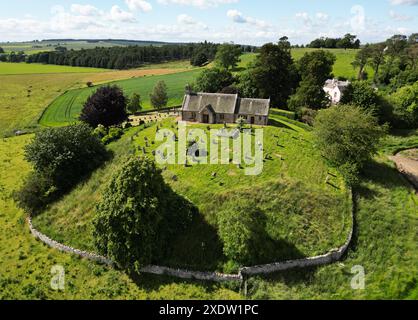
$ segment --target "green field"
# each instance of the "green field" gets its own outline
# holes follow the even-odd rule
[[[358,50],[352,49],[322,49],[331,52],[336,55],[337,59],[333,71],[335,77],[343,77],[349,79],[353,79],[357,78],[358,69],[354,69],[351,64],[354,60]],[[292,55],[295,60],[299,60],[305,53],[316,51],[321,49],[301,48],[292,48]],[[241,57],[241,61],[238,66],[238,68],[245,68],[256,58],[256,54],[246,54]],[[366,67],[366,71],[369,73],[369,78],[373,76],[373,71],[370,67]]]
[[[185,87],[188,83],[192,83],[201,70],[198,69],[190,71],[166,75],[146,77],[131,79],[109,83],[120,86],[124,91],[124,93],[128,96],[135,92],[141,95],[143,103],[143,110],[151,110],[152,107],[150,103],[149,96],[157,82],[162,80],[166,82],[168,88],[169,106],[180,106],[183,100]],[[65,125],[71,122],[76,121],[84,103],[87,99],[98,87],[93,87],[68,91],[57,99],[47,108],[40,121],[40,124],[46,126],[56,126]]]
[[[49,74],[60,73],[58,74],[67,73],[94,73],[110,71],[105,69],[91,68],[64,66],[52,65],[38,64],[16,63],[12,63],[0,62],[0,75],[7,75],[30,74]]]

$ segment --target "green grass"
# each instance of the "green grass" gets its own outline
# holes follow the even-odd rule
[[[184,95],[184,89],[187,84],[192,82],[201,70],[190,71],[172,74],[157,76],[144,77],[126,80],[111,82],[110,84],[117,85],[123,89],[125,94],[128,96],[135,92],[141,95],[143,103],[143,110],[152,110],[150,102],[149,95],[158,81],[165,81],[167,85],[169,98],[168,105],[173,106],[181,105]],[[59,97],[48,107],[40,120],[40,124],[46,126],[61,126],[76,121],[87,98],[97,90],[97,87],[73,90],[69,91]]]
[[[109,71],[105,69],[77,67],[40,64],[14,63],[0,62],[0,75],[7,75],[30,74],[36,74],[71,73],[95,73]]]
[[[135,282],[122,272],[96,264],[50,248],[35,240],[31,235],[27,226],[24,213],[17,208],[11,197],[12,193],[19,189],[30,168],[23,158],[23,147],[32,139],[33,135],[29,135],[0,140],[0,247],[0,299],[26,299],[52,299],[56,300],[67,299],[156,299],[235,299],[240,298],[239,294],[222,285],[217,284],[175,280],[169,278],[152,276],[140,276]],[[65,291],[55,291],[50,288],[51,276],[51,268],[56,265],[63,266],[65,271]]]
[[[342,49],[322,49],[331,52],[336,55],[337,59],[333,69],[334,77],[343,77],[349,79],[353,79],[357,78],[358,69],[354,69],[351,64],[355,59],[356,54],[359,50],[351,49],[346,50]],[[292,56],[295,60],[299,60],[306,53],[315,51],[321,49],[301,48],[293,48],[292,51]],[[254,61],[257,54],[246,54],[241,57],[241,62],[238,66],[238,68],[246,68],[253,61]],[[374,75],[372,68],[366,67],[370,79]]]
[[[174,239],[174,249],[171,255],[156,263],[170,266],[201,270],[221,270],[227,259],[223,256],[221,243],[216,231],[217,227],[217,213],[224,208],[238,202],[253,206],[260,202],[260,207],[269,218],[266,228],[274,243],[269,259],[253,263],[273,262],[292,258],[322,254],[344,243],[350,227],[350,202],[347,197],[347,191],[340,176],[334,171],[336,177],[332,179],[333,186],[324,183],[329,169],[311,143],[311,134],[302,129],[287,122],[286,118],[273,116],[276,126],[266,127],[264,135],[266,153],[271,154],[271,159],[265,161],[263,173],[258,176],[246,176],[243,170],[234,165],[199,165],[186,167],[179,165],[169,165],[163,173],[166,181],[179,193],[189,199],[198,206],[201,215],[188,230]],[[58,240],[83,249],[94,250],[92,234],[92,220],[95,206],[104,187],[132,147],[131,138],[138,129],[132,128],[122,140],[110,146],[117,156],[111,163],[95,172],[89,181],[81,185],[34,220],[35,225],[47,234]],[[145,137],[150,141],[155,139],[156,126],[138,132],[134,139],[134,145],[136,150],[145,145]],[[164,127],[170,129],[175,123],[172,119],[164,120]],[[156,142],[147,148],[148,155],[161,144]],[[207,129],[202,124],[192,128]],[[217,173],[216,179],[211,176],[213,172]],[[177,181],[171,179],[175,174]]]

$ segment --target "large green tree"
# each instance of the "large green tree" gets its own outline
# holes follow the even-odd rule
[[[195,89],[202,92],[215,93],[222,91],[226,87],[231,85],[236,81],[232,73],[226,69],[222,68],[209,68],[211,69],[206,69],[202,71],[199,75],[196,80]]]
[[[418,82],[416,82],[412,85],[404,86],[391,95],[390,100],[393,106],[395,119],[398,127],[413,128],[418,128]]]
[[[228,69],[231,68],[235,68],[240,61],[240,57],[242,53],[242,47],[238,45],[230,44],[223,44],[218,47],[218,50],[215,59],[216,64],[220,67]]]
[[[141,96],[139,94],[135,93],[134,93],[130,99],[127,105],[127,109],[130,113],[134,114],[137,112],[142,110],[141,100]]]
[[[323,89],[326,80],[332,78],[332,74],[333,66],[336,60],[335,55],[327,51],[321,50],[307,53],[299,60],[297,66],[302,79],[296,93],[289,99],[289,109],[298,112],[303,108],[305,108],[317,110],[325,107],[329,104],[329,100]]]
[[[296,86],[298,78],[294,62],[291,53],[291,46],[286,37],[282,37],[277,44],[270,43],[265,45],[259,50],[259,54],[251,67],[240,77],[239,84],[239,88],[243,95],[249,97],[271,99],[272,106],[279,107],[286,107],[288,98],[293,92]]]
[[[80,120],[88,124],[95,129],[99,124],[107,127],[120,124],[127,119],[126,108],[127,100],[124,95],[122,89],[116,86],[105,86],[99,88],[93,95],[89,97],[84,105],[80,116]]]
[[[165,256],[171,247],[171,237],[175,234],[181,233],[188,226],[196,212],[196,208],[186,200],[175,194],[165,182],[161,174],[161,170],[157,168],[153,160],[143,157],[131,157],[125,163],[115,174],[106,188],[100,202],[97,207],[97,212],[93,222],[95,243],[99,252],[116,262],[118,266],[131,272],[140,272],[141,268],[152,263],[157,263],[160,258]]]
[[[319,111],[314,124],[314,133],[318,146],[325,157],[329,160],[331,164],[339,168],[349,184],[356,184],[359,172],[368,161],[377,153],[379,141],[385,132],[383,128],[378,125],[377,118],[372,115],[372,113],[356,106],[344,105],[340,105]]]

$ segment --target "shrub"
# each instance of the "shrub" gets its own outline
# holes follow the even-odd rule
[[[166,83],[163,81],[159,81],[154,88],[153,92],[150,96],[151,103],[154,108],[159,109],[166,107],[168,103],[168,99],[167,88]]]
[[[107,158],[108,154],[105,148],[98,138],[93,134],[91,128],[85,124],[79,124],[66,127],[46,129],[36,133],[35,138],[29,145],[25,147],[25,157],[33,166],[36,172],[52,182],[55,187],[64,190],[72,186],[79,181],[82,177],[96,168]]]
[[[96,128],[100,124],[106,127],[119,124],[125,121],[127,117],[126,108],[127,101],[121,89],[116,86],[105,86],[98,89],[93,95],[89,97],[84,105],[80,116],[80,120],[88,124],[93,128]]]
[[[356,184],[356,177],[366,162],[370,160],[373,155],[377,153],[378,142],[385,132],[384,127],[379,126],[376,118],[369,112],[357,106],[339,105],[328,109],[319,111],[314,124],[314,133],[319,147],[326,158],[334,165],[344,169],[342,170],[346,180],[349,184]]]
[[[118,140],[122,137],[123,133],[124,133],[122,128],[118,127],[112,127],[108,129],[107,135],[106,135],[100,140],[106,145],[110,143]]]
[[[414,128],[418,127],[418,81],[415,84],[398,89],[395,93],[391,95],[390,100],[393,106],[394,117],[395,117],[397,127]]]
[[[132,157],[115,173],[106,189],[100,202],[97,207],[97,212],[93,223],[95,242],[98,251],[115,261],[120,268],[126,269],[131,272],[139,272],[142,267],[154,262],[165,255],[170,246],[170,238],[175,234],[182,231],[188,226],[195,211],[195,207],[186,200],[175,194],[164,181],[160,170],[156,168],[154,162],[147,158]]]

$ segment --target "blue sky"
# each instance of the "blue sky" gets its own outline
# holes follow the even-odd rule
[[[208,40],[218,42],[233,42],[259,45],[270,41],[274,41],[286,34],[294,44],[306,43],[319,36],[337,37],[349,32],[358,35],[363,42],[370,42],[383,40],[396,33],[407,34],[418,31],[418,0],[295,0],[113,0],[6,0],[0,0],[0,41],[17,41],[54,38],[118,38],[144,40],[180,41],[184,42]]]

